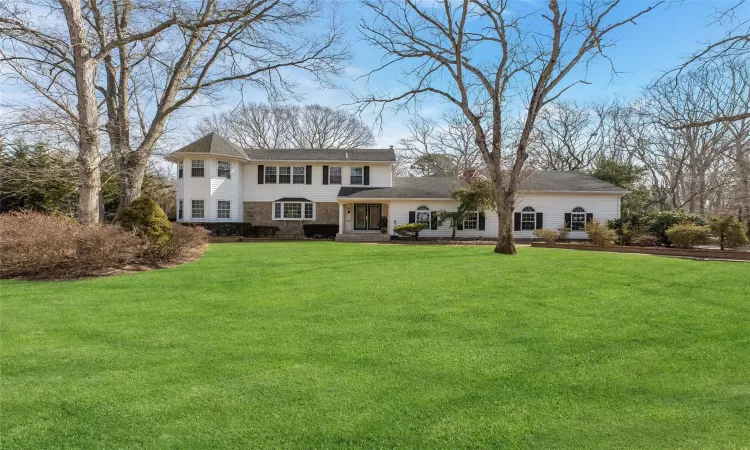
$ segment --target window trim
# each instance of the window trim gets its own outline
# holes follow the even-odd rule
[[[292,170],[291,166],[278,166],[276,170],[277,170],[277,180],[278,184],[291,184],[292,180]],[[285,174],[282,174],[282,168],[289,172]],[[284,178],[282,181],[282,176]]]
[[[533,231],[537,229],[537,214],[534,207],[527,206],[522,209],[521,214],[520,231]],[[523,227],[525,223],[527,224],[532,223],[532,228]],[[531,215],[532,219],[530,221],[526,218]]]
[[[328,178],[328,183],[334,185],[342,185],[343,183],[343,167],[341,166],[331,166],[329,167]],[[332,176],[331,174],[333,169],[338,169],[339,172],[338,177],[338,182],[333,182],[332,180]]]
[[[201,199],[191,199],[191,220],[198,219],[205,220],[205,200]],[[203,212],[202,216],[200,217],[196,217],[194,213],[195,209],[194,202],[202,202],[202,206],[201,208]]]
[[[306,182],[306,166],[293,166],[292,169],[291,176],[292,180],[292,184],[305,184]],[[300,176],[301,175],[294,173],[298,170],[296,169],[301,169],[302,182],[298,182],[296,177]]]
[[[474,230],[478,231],[479,229],[479,214],[481,214],[477,211],[475,212],[468,212],[465,214],[462,226],[463,226],[463,230]],[[470,220],[475,222],[475,226],[470,228],[467,224],[467,220]],[[469,219],[468,215],[473,215],[474,217],[470,219]]]
[[[356,167],[351,167],[350,170],[350,185],[364,185],[364,166],[360,166]],[[361,170],[361,174],[357,176],[360,177],[360,182],[356,183],[353,181],[355,176],[354,173],[355,169],[357,169]]]
[[[183,178],[184,170],[184,161],[178,161],[177,165],[178,179],[182,179]]]
[[[191,178],[204,178],[205,176],[205,160],[191,160]],[[197,175],[195,174],[197,169],[200,169],[201,173],[201,175]],[[196,167],[196,163],[200,163],[200,167]]]
[[[264,169],[264,184],[278,184],[278,167],[276,166],[265,166]],[[273,177],[271,181],[269,178],[269,171],[273,170]]]
[[[231,179],[231,162],[227,161],[223,161],[219,160],[221,161],[217,161],[217,177],[220,178]],[[223,164],[227,164],[229,166],[225,169],[226,173],[226,176],[222,176],[222,170],[221,165]]]
[[[584,208],[578,206],[573,208],[571,212],[571,216],[570,231],[585,231],[585,229],[587,222],[586,212]],[[582,226],[579,228],[574,228],[574,223],[582,223]],[[574,220],[577,215],[583,217],[583,220]]]
[[[428,218],[426,223],[428,227],[427,229],[431,229],[432,221],[432,211],[427,206],[423,205],[416,208],[415,213],[414,223],[417,224],[421,223],[425,223],[424,221],[420,221],[418,217],[420,213],[426,213],[428,214]]]
[[[293,221],[316,220],[316,207],[315,202],[282,201],[272,202],[271,220],[284,221],[289,220]],[[286,210],[286,204],[296,204],[300,205],[300,217],[298,218],[284,217]],[[312,217],[306,217],[306,205],[312,205]],[[277,207],[280,216],[276,217]]]
[[[229,200],[217,200],[217,213],[216,218],[219,219],[231,219],[231,201]],[[229,206],[225,210],[220,207],[222,202],[226,202]],[[226,211],[227,213],[227,217],[221,217],[220,214],[221,211]]]

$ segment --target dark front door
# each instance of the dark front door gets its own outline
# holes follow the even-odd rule
[[[381,204],[369,204],[369,213],[368,217],[369,221],[369,230],[379,230],[379,226],[381,217]]]
[[[367,205],[363,204],[354,204],[354,230],[365,230],[368,228],[367,211]]]

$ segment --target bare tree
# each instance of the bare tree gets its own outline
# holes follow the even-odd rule
[[[542,169],[573,171],[587,169],[602,155],[604,135],[602,132],[607,118],[606,113],[582,107],[573,102],[556,102],[548,105],[540,113],[537,125],[530,141],[530,154],[531,164]]]
[[[604,54],[612,42],[609,38],[613,31],[654,9],[654,4],[634,14],[615,18],[620,0],[585,0],[579,10],[572,13],[556,0],[551,0],[540,12],[522,16],[509,10],[507,0],[475,0],[430,2],[375,0],[364,0],[364,4],[375,14],[376,20],[361,21],[360,29],[369,43],[385,52],[385,60],[375,72],[398,63],[405,64],[404,82],[409,83],[403,91],[396,93],[375,93],[358,99],[363,106],[378,105],[381,109],[390,104],[405,107],[423,95],[430,95],[456,106],[474,127],[477,145],[496,193],[495,198],[499,224],[499,234],[495,252],[515,254],[512,219],[519,183],[529,152],[529,141],[538,116],[544,105],[556,99],[573,85],[585,82],[582,78],[565,84],[574,68]],[[511,91],[523,99],[523,123],[512,153],[502,154],[508,143],[502,131]],[[491,125],[488,133],[483,126],[485,119]]]
[[[465,117],[462,113],[454,110],[449,112],[442,117],[441,123],[419,116],[415,116],[407,122],[409,137],[402,139],[399,144],[398,156],[406,170],[406,174],[412,174],[418,176],[452,176],[456,177],[469,173],[475,173],[481,169],[481,157],[477,148],[474,127]]]
[[[299,106],[250,103],[242,105],[233,110],[204,117],[197,127],[196,138],[212,132],[216,132],[244,148],[307,148],[322,149],[361,148],[374,145],[375,141],[371,128],[362,122],[356,114],[321,105],[309,105]]]

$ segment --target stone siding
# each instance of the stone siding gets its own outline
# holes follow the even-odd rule
[[[299,237],[304,237],[303,225],[311,223],[326,224],[338,224],[338,203],[334,202],[321,202],[315,203],[316,213],[316,220],[272,220],[272,214],[273,202],[244,202],[244,208],[243,221],[252,225],[269,226],[277,226],[280,230],[278,237],[294,238]]]

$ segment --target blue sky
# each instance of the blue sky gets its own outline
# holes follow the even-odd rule
[[[619,73],[613,78],[608,62],[599,60],[589,67],[587,78],[591,85],[578,85],[566,93],[563,98],[583,102],[595,102],[618,98],[630,98],[638,96],[642,87],[664,72],[677,66],[685,56],[700,48],[701,44],[720,38],[725,31],[711,23],[715,11],[732,3],[725,0],[708,1],[696,0],[683,0],[664,5],[639,19],[636,26],[626,25],[616,35],[617,44],[607,52]],[[348,27],[347,37],[355,54],[347,71],[350,76],[338,80],[339,84],[357,91],[365,88],[363,81],[353,79],[376,67],[382,55],[362,41],[356,25],[362,18],[369,19],[368,11],[364,9],[355,0],[342,3],[339,11]],[[383,117],[382,127],[375,128],[378,147],[384,147],[395,144],[406,135],[404,123],[408,118],[406,111],[398,114],[387,112]],[[319,103],[336,107],[344,107],[353,101],[344,90],[321,90],[301,79],[300,91],[306,97],[301,103]],[[398,71],[394,70],[372,76],[368,87],[374,89],[398,88]],[[436,99],[422,102],[420,106],[422,115],[438,118],[445,107]],[[648,2],[641,0],[629,0],[621,6],[620,14],[635,12],[647,6]],[[221,106],[230,108],[240,101],[240,93],[224,92],[226,102]],[[532,0],[522,0],[512,7],[529,10],[540,6],[539,2]],[[259,101],[265,100],[260,93],[246,88],[243,98]],[[366,113],[361,116],[368,124],[374,124],[374,114]]]

